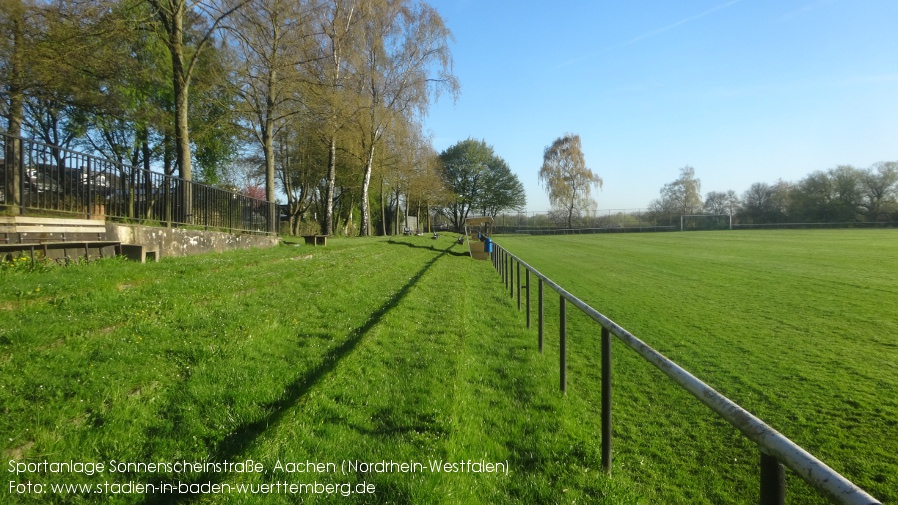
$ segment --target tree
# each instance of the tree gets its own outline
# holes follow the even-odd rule
[[[364,165],[361,190],[361,220],[360,233],[367,236],[370,232],[369,188],[376,148],[381,143],[388,128],[401,116],[407,121],[426,114],[431,98],[435,98],[441,90],[448,90],[455,97],[458,92],[458,83],[451,71],[452,61],[448,45],[451,34],[436,10],[426,4],[403,0],[380,0],[369,3],[360,23],[363,45],[355,80],[364,113],[358,115],[361,137],[361,145]]]
[[[590,193],[593,187],[601,188],[603,183],[601,177],[594,173],[586,165],[579,135],[573,134],[566,134],[545,148],[544,153],[543,164],[539,172],[539,179],[547,191],[552,206],[560,209],[566,217],[566,223],[568,227],[572,226],[573,217],[578,213],[594,209],[597,204]]]
[[[33,44],[34,31],[33,22],[36,7],[31,3],[24,0],[3,0],[0,4],[0,40],[0,79],[2,83],[3,110],[7,123],[6,132],[13,136],[21,136],[25,99],[29,84],[29,69],[33,63],[30,50]],[[6,204],[16,208],[21,202],[19,174],[14,170],[6,170],[6,186],[4,190],[7,196]],[[16,141],[4,142],[6,152],[4,154],[6,161],[19,159],[21,145]]]
[[[301,79],[300,68],[309,52],[306,45],[312,40],[310,34],[311,2],[303,2],[280,0],[249,0],[248,6],[234,14],[229,21],[228,31],[233,37],[233,46],[239,60],[234,85],[240,98],[239,107],[261,149],[264,159],[266,200],[275,201],[275,139],[287,125],[288,120],[303,110],[299,104]],[[273,225],[276,216],[269,214],[269,222]]]
[[[738,211],[739,218],[742,222],[755,224],[774,223],[782,222],[787,219],[794,186],[780,179],[776,184],[772,185],[762,182],[754,183],[743,194]]]
[[[865,171],[861,178],[862,207],[868,221],[890,220],[889,214],[898,210],[898,169],[898,162],[881,162],[874,165]]]
[[[701,181],[695,177],[695,169],[688,165],[680,169],[680,177],[674,181],[665,185],[661,190],[661,198],[670,201],[675,209],[682,215],[697,214],[702,211],[703,204],[700,195]]]
[[[287,124],[275,138],[276,166],[282,186],[287,197],[287,202],[291,234],[300,234],[302,227],[318,226],[307,223],[307,213],[314,207],[318,195],[316,191],[317,183],[325,177],[323,169],[328,155],[318,136],[312,132],[313,128],[308,117],[298,115],[290,118]],[[313,234],[320,233],[320,226]]]
[[[805,222],[852,222],[857,220],[861,202],[861,172],[850,166],[840,166],[826,171],[817,170],[808,175],[795,186],[790,197],[790,213],[792,218]]]
[[[742,205],[740,209],[740,219],[748,223],[764,223],[770,213],[771,207],[771,199],[773,191],[769,184],[762,182],[753,183],[744,193],[742,199]]]
[[[148,0],[154,15],[162,29],[160,35],[170,54],[172,71],[172,86],[174,99],[175,125],[174,131],[177,166],[181,177],[188,181],[192,181],[191,147],[189,129],[189,98],[191,82],[200,56],[207,47],[212,44],[214,35],[223,21],[243,5],[246,0],[239,0],[232,5],[215,2],[206,3],[192,0]],[[196,41],[189,40],[186,29],[192,17],[198,17],[205,20],[207,28]],[[189,220],[192,213],[192,194],[187,185],[184,192],[184,209]]]
[[[727,192],[711,191],[706,196],[704,204],[704,211],[710,214],[721,215],[734,215],[739,205],[739,198],[733,190],[728,190]]]
[[[315,9],[313,23],[316,39],[313,56],[306,68],[309,85],[304,103],[316,117],[314,124],[318,127],[321,138],[328,145],[327,168],[323,198],[323,234],[332,236],[334,229],[334,204],[337,197],[337,150],[338,138],[346,125],[359,109],[359,97],[348,93],[346,81],[350,71],[358,66],[360,8],[352,0],[327,0]]]
[[[515,211],[522,211],[526,205],[526,195],[523,185],[518,178],[511,170],[505,160],[499,157],[495,157],[488,165],[488,170],[483,181],[483,188],[476,204],[482,215],[494,217],[501,212],[510,210]]]
[[[497,213],[503,210],[522,207],[526,203],[522,186],[503,159],[495,154],[493,148],[483,140],[476,140],[469,138],[448,148],[440,154],[443,180],[453,196],[444,209],[456,229],[461,229],[466,218],[475,210],[480,210],[486,213]]]
[[[417,211],[419,226],[421,222],[420,213],[422,206],[426,211],[426,215],[428,219],[428,233],[431,229],[433,215],[430,209],[435,206],[442,207],[450,200],[451,194],[440,176],[440,165],[438,155],[430,145],[422,145],[422,152],[420,158],[420,162],[416,168],[409,189],[409,206],[414,205]]]

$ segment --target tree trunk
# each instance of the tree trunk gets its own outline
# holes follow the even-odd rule
[[[192,181],[192,168],[188,121],[188,99],[190,79],[185,64],[183,41],[183,11],[179,10],[172,15],[169,37],[169,48],[171,53],[173,74],[172,78],[175,104],[175,147],[176,161],[180,177],[185,181]],[[186,223],[193,223],[192,189],[191,185],[181,183],[182,212],[179,217]]]
[[[265,184],[266,190],[266,200],[269,202],[267,215],[268,225],[268,231],[272,233],[276,231],[277,221],[279,214],[276,210],[276,206],[271,203],[275,201],[275,159],[273,141],[273,123],[270,119],[270,114],[262,130],[262,138],[263,150],[265,161],[265,167],[266,180]],[[269,96],[268,100],[270,105],[271,98]]]
[[[399,218],[401,205],[400,198],[400,192],[398,188],[395,195],[396,199],[395,225],[394,230],[394,234],[397,235],[399,234],[399,226],[400,222]]]
[[[325,208],[325,224],[324,235],[329,236],[333,235],[333,225],[334,219],[333,212],[334,208],[335,186],[336,145],[336,136],[331,136],[329,143],[329,152],[327,176],[327,184]]]
[[[24,37],[24,6],[20,1],[14,8],[12,23],[12,31],[13,43],[12,52],[10,56],[9,83],[7,83],[9,108],[7,113],[8,125],[7,133],[13,137],[6,140],[4,157],[6,161],[7,183],[5,190],[6,196],[5,203],[8,209],[16,213],[20,212],[19,208],[22,203],[21,184],[20,178],[23,167],[19,166],[20,155],[22,147],[20,138],[24,112],[23,52],[25,44]]]
[[[361,211],[360,236],[370,236],[370,211],[368,199],[371,174],[373,166],[373,160],[375,149],[374,143],[372,141],[368,154],[364,170],[361,198]]]
[[[385,237],[387,234],[386,218],[385,211],[385,199],[384,182],[384,178],[382,174],[381,181],[381,195],[380,202],[381,204],[382,232]]]

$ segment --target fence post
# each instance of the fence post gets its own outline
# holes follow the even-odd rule
[[[566,301],[564,297],[560,295],[559,329],[560,339],[560,388],[562,393],[566,393]]]
[[[518,263],[516,259],[510,256],[509,258],[510,262],[509,267],[509,285],[508,285],[510,297],[513,301],[514,297],[514,291],[515,287],[514,272],[510,265]]]
[[[86,179],[83,181],[87,187],[86,196],[87,194],[87,199],[85,203],[87,210],[87,218],[92,220],[92,215],[94,196],[94,182],[92,173],[93,167],[91,162],[93,158],[89,157],[86,160],[85,175]]]
[[[520,262],[516,262],[517,268],[516,267],[517,273],[516,271],[517,281],[517,308],[519,312],[522,306],[521,299],[521,267]]]
[[[14,203],[19,205],[19,215],[26,215],[25,180],[27,173],[25,167],[25,146],[22,138],[13,139],[13,146],[18,141],[18,162],[19,180],[18,197],[13,199]]]
[[[605,473],[610,475],[611,471],[611,458],[612,436],[611,422],[612,418],[611,395],[611,336],[609,330],[603,326],[601,333],[602,384],[602,466]]]
[[[762,450],[760,454],[760,498],[759,503],[762,505],[783,505],[785,500],[785,470],[783,465],[773,456],[767,454]]]
[[[527,283],[526,292],[526,326],[529,330],[531,327],[531,273],[529,267],[526,271],[526,285]]]
[[[539,352],[542,354],[544,350],[544,310],[543,281],[540,277],[538,284],[538,344]]]
[[[508,277],[508,262],[509,260],[507,252],[503,251],[503,278],[505,285],[505,290],[509,289],[508,282],[509,282]]]

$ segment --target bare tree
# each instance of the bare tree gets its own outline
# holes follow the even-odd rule
[[[275,201],[275,152],[274,139],[286,125],[289,118],[299,113],[303,109],[299,103],[301,78],[300,69],[309,53],[308,45],[312,40],[310,22],[315,3],[284,0],[248,0],[247,7],[235,13],[229,21],[227,28],[233,39],[233,46],[239,59],[239,65],[234,84],[240,99],[243,114],[252,125],[251,132],[261,148],[264,160],[266,200]],[[268,217],[272,228],[276,220],[273,207]]]
[[[734,215],[739,205],[739,197],[732,189],[726,192],[712,191],[707,194],[704,203],[704,209],[706,213],[721,215]]]
[[[896,201],[898,197],[898,162],[881,162],[875,164],[864,172],[861,178],[862,206],[868,220],[875,221],[883,219],[889,220],[889,211],[894,211],[898,205]]]

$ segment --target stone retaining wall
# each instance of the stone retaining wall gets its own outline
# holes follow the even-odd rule
[[[106,236],[107,240],[119,241],[125,244],[159,245],[161,257],[175,257],[212,252],[223,252],[229,250],[276,246],[279,240],[276,235],[232,234],[221,232],[194,230],[179,228],[169,228],[134,225],[129,225],[107,222],[106,227],[107,232]]]

